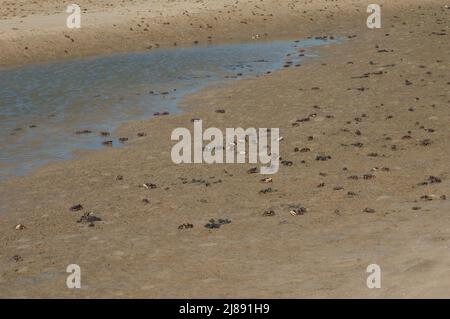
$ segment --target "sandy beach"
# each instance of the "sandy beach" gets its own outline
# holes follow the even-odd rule
[[[319,56],[307,59],[304,63],[264,75],[214,85],[186,97],[182,103],[183,113],[124,123],[114,135],[127,138],[126,147],[81,152],[76,158],[47,165],[24,176],[0,182],[0,297],[7,298],[131,298],[450,298],[450,137],[449,7],[442,1],[378,1],[382,9],[382,28],[366,28],[368,1],[249,1],[77,1],[83,10],[81,30],[68,30],[65,26],[65,6],[58,1],[0,1],[0,66],[4,67],[114,53],[153,50],[166,47],[277,39],[304,39],[308,37],[342,38],[343,42],[305,50]],[[192,119],[201,119],[205,127],[280,128],[281,167],[269,180],[261,174],[248,174],[253,164],[174,164],[171,159],[171,132],[177,127],[193,128]],[[82,289],[68,289],[66,266],[78,263],[82,273]],[[381,289],[367,288],[367,265],[379,264],[382,275]],[[204,227],[210,219],[226,219],[232,222],[214,230]],[[86,223],[88,212],[102,220]],[[295,216],[290,213],[294,208],[303,212]]]

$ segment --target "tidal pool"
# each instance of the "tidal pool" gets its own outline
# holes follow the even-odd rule
[[[145,53],[133,53],[26,66],[18,68],[0,70],[0,180],[26,173],[42,164],[57,160],[70,158],[72,151],[79,149],[94,149],[103,147],[101,143],[106,139],[99,134],[103,131],[111,132],[124,122],[152,116],[156,112],[179,112],[177,104],[183,96],[217,82],[259,75],[282,68],[287,62],[294,66],[302,61],[301,49],[335,42],[339,40],[309,39],[305,40],[264,42],[256,41],[249,43],[201,46],[186,48],[161,49]],[[115,138],[107,137],[113,141],[113,146],[121,145]],[[93,132],[84,134],[74,134],[84,130]]]

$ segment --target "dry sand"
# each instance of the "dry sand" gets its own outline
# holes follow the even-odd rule
[[[42,0],[30,2],[29,0],[0,0],[0,66],[28,63],[58,59],[141,50],[146,51],[161,47],[166,47],[232,41],[248,40],[257,33],[263,38],[270,38],[288,36],[305,36],[327,30],[331,30],[336,33],[365,28],[367,2],[343,0],[338,1],[286,0],[241,1],[237,0],[125,0],[101,0],[97,1],[87,0],[75,1],[82,8],[81,29],[67,29],[66,20],[69,14],[65,12],[68,4],[55,0]],[[407,8],[408,1],[396,1],[388,6]]]
[[[225,40],[246,38],[256,33],[268,33],[267,37],[346,36],[345,43],[319,48],[320,58],[263,77],[246,79],[203,90],[186,98],[183,115],[159,117],[125,125],[115,134],[130,138],[128,147],[87,153],[74,160],[52,164],[24,177],[0,183],[0,297],[274,297],[450,297],[450,179],[450,134],[449,11],[442,1],[382,1],[382,29],[370,30],[365,25],[367,1],[241,1],[225,8],[217,2],[172,1],[158,6],[165,13],[159,22],[151,22],[150,30],[164,30],[164,35],[153,31],[149,43],[206,41],[207,36]],[[177,127],[192,127],[191,118],[202,118],[205,127],[278,127],[283,138],[279,149],[284,160],[292,161],[293,166],[283,166],[270,184],[261,182],[262,175],[245,173],[253,165],[174,165],[170,158],[172,130]],[[5,27],[23,19],[25,25],[39,14],[54,14],[60,7],[27,5],[23,0],[23,11],[2,8],[1,40],[9,46],[1,55],[2,64],[23,63],[63,56],[61,42],[48,31],[5,31]],[[71,47],[70,56],[143,48],[136,44],[147,37],[142,30],[126,37],[122,45],[112,35],[126,34],[122,26],[119,32],[106,31],[95,36],[88,30],[79,32],[75,42],[87,45]],[[140,20],[124,0],[109,9],[107,2],[86,3],[95,30],[94,16],[130,11],[121,18],[124,24]],[[65,268],[72,263],[80,265],[82,272],[82,289],[67,290]],[[382,289],[366,288],[366,267],[373,262],[381,266]],[[210,218],[228,218],[232,222],[214,231],[204,227]],[[102,219],[92,227],[76,221],[89,210]],[[309,210],[302,216],[290,216],[290,205],[304,206]],[[180,8],[192,8],[196,13],[189,17],[179,16]],[[25,45],[33,49],[29,56],[18,49]],[[69,210],[76,203],[85,208],[75,213]],[[331,156],[327,161],[315,161],[318,154]],[[177,229],[183,223],[193,223],[193,229]],[[155,183],[155,189],[139,187],[144,183]],[[265,210],[274,210],[275,216],[262,216]],[[211,31],[197,26],[212,23]],[[14,230],[16,224],[26,225],[24,230]],[[261,194],[269,186],[274,192]],[[184,28],[191,22],[198,28]],[[49,55],[49,46],[56,47]],[[296,121],[308,117],[309,121]]]

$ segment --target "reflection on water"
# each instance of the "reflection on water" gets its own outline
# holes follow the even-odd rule
[[[283,67],[288,60],[295,66],[301,59],[301,48],[328,43],[325,39],[298,41],[253,42],[252,43],[158,50],[150,53],[137,53],[29,66],[13,69],[0,70],[0,180],[15,175],[21,175],[38,166],[53,160],[68,158],[74,149],[93,149],[101,147],[102,138],[98,132],[111,131],[123,122],[150,116],[156,112],[177,112],[176,103],[186,94],[204,87],[213,82],[253,75],[257,75]],[[91,130],[91,134],[75,134],[75,131]]]

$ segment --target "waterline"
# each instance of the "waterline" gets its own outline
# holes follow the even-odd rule
[[[41,165],[56,160],[70,158],[72,151],[79,149],[99,149],[105,140],[112,140],[113,146],[121,146],[117,139],[103,136],[99,132],[111,132],[121,124],[128,121],[149,117],[156,112],[168,112],[172,114],[179,112],[177,104],[185,95],[199,90],[213,83],[250,76],[257,76],[289,66],[293,67],[301,62],[304,57],[303,49],[309,47],[337,42],[337,40],[312,39],[303,41],[281,41],[220,45],[186,48],[164,49],[147,53],[136,53],[30,66],[0,71],[0,179],[24,174]],[[87,134],[74,134],[78,131]]]

